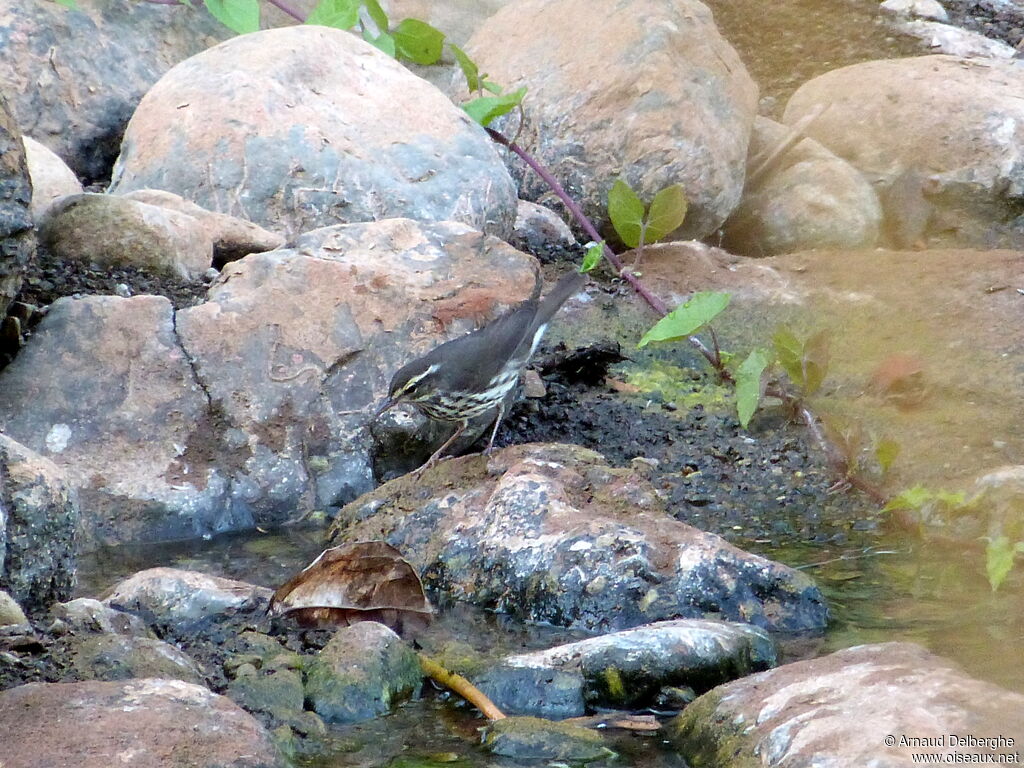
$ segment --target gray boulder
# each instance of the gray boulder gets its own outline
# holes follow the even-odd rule
[[[147,187],[176,192],[210,210],[235,215],[291,236],[325,225],[400,217],[429,221],[455,220],[502,237],[509,235],[515,216],[516,190],[494,147],[481,128],[437,90],[385,54],[350,33],[326,27],[298,25],[236,37],[174,67],[145,95],[127,128],[110,190],[117,194]]]

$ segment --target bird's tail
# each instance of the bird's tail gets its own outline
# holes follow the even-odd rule
[[[581,290],[587,280],[586,276],[574,270],[561,278],[540,302],[535,321],[536,326],[547,324],[553,316],[567,300]]]

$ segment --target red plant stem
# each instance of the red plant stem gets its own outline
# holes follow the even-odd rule
[[[300,22],[304,22],[306,18],[283,0],[267,0],[268,3],[276,7],[283,12]],[[183,5],[182,0],[143,0],[150,4],[173,5]]]
[[[492,128],[484,127],[492,140],[504,146],[521,158],[547,184],[566,207],[586,233],[595,242],[602,242],[603,238],[575,200],[568,194],[558,180],[542,165],[520,146]],[[621,277],[626,280],[655,312],[663,317],[669,313],[668,308],[631,270],[627,270],[616,254],[605,244],[603,248],[603,255]],[[692,336],[687,339],[709,363],[723,381],[732,381],[732,376],[721,363],[721,359],[698,338]]]

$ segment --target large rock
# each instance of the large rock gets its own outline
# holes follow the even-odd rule
[[[809,577],[786,566],[743,552],[719,538],[676,521],[667,514],[664,503],[647,480],[633,470],[612,468],[595,452],[569,445],[532,444],[509,447],[491,457],[465,457],[446,461],[419,476],[393,480],[342,509],[331,531],[334,542],[385,539],[402,552],[420,572],[425,584],[458,599],[525,620],[593,630],[622,629],[668,618],[717,617],[779,630],[822,629],[828,617],[823,597]]]
[[[28,610],[35,611],[48,607],[51,603],[68,598],[75,584],[76,572],[76,537],[79,513],[75,498],[63,473],[51,462],[5,435],[0,433],[0,585]]]
[[[285,764],[266,732],[255,719],[225,697],[213,693],[204,687],[176,680],[145,678],[121,682],[29,683],[0,693],[0,729],[4,733],[3,768],[106,768],[127,763],[138,768],[165,768],[170,764],[202,768],[282,768]]]
[[[1019,753],[1024,740],[1024,696],[972,678],[920,647],[911,644],[889,643],[854,647],[817,659],[790,664],[715,688],[697,700],[667,726],[671,738],[687,762],[709,768],[751,768],[769,765],[781,768],[871,766],[893,768],[922,764],[913,754],[935,753],[937,763],[980,763],[987,758],[977,756]],[[954,744],[955,738],[975,739],[974,743]]]
[[[427,221],[456,220],[502,237],[510,233],[516,212],[516,190],[493,145],[484,132],[442,94],[371,45],[344,31],[318,26],[294,26],[237,37],[175,66],[144,96],[127,129],[111,187],[117,193],[148,187],[177,192],[208,209],[240,216],[291,236],[325,225],[402,216]]]
[[[368,429],[374,405],[382,398],[391,374],[412,357],[495,316],[513,301],[525,299],[533,288],[534,259],[468,227],[450,222],[425,226],[406,219],[325,228],[306,234],[289,249],[254,255],[229,265],[203,305],[178,312],[177,331],[221,421],[221,450],[210,456],[208,447],[197,443],[185,457],[185,465],[198,466],[211,461],[231,477],[233,502],[247,507],[261,524],[285,521],[313,510],[343,505],[374,486],[374,471],[384,473],[401,460],[422,463],[432,448],[421,437],[433,438],[435,448],[445,438],[437,429],[425,430],[412,447],[402,442],[410,456],[391,455],[391,444],[379,449]],[[407,428],[414,430],[423,423],[406,418]]]
[[[21,134],[0,89],[0,323],[4,319],[8,306],[20,289],[23,270],[34,255],[35,244],[31,211],[32,189]]]
[[[886,216],[892,219],[917,216],[922,194],[935,210],[922,234],[926,244],[1024,247],[1024,225],[1018,215],[1024,193],[1024,113],[1024,62],[968,59],[942,55],[867,62],[835,70],[805,83],[789,100],[783,122],[792,125],[823,107],[828,107],[808,128],[807,133],[862,172],[880,193],[890,188],[902,175],[912,171],[922,177],[917,189],[886,196]]]
[[[74,11],[56,3],[0,1],[0,35],[4,48],[4,65],[0,70],[0,91],[7,93],[20,128],[57,153],[86,182],[100,181],[108,176],[124,127],[142,95],[171,66],[232,34],[203,10],[201,4],[196,6],[139,3],[128,0],[81,0]]]
[[[708,8],[696,0],[515,0],[488,19],[467,44],[468,51],[493,81],[509,89],[526,86],[525,127],[519,140],[582,202],[585,212],[602,225],[608,223],[606,195],[620,174],[648,201],[660,188],[681,182],[691,207],[679,235],[699,237],[716,230],[740,199],[749,136],[757,105],[757,89],[733,48],[719,35]],[[518,160],[512,164],[524,198],[536,200],[551,191]]]
[[[326,228],[303,236],[292,249],[255,254],[228,265],[205,304],[175,313],[167,300],[159,297],[62,299],[54,303],[18,358],[0,373],[0,429],[60,465],[79,494],[83,512],[83,545],[181,538],[280,523],[350,501],[374,486],[374,475],[420,464],[446,436],[440,428],[421,429],[424,421],[401,415],[401,429],[367,428],[392,373],[412,357],[491,318],[533,291],[536,261],[493,237],[451,222],[422,226],[407,219]]]
[[[193,435],[202,434],[210,416],[207,400],[178,341],[170,302],[163,297],[143,296],[127,299],[105,295],[76,299],[64,298],[56,301],[16,360],[0,373],[0,429],[60,466],[77,492],[82,509],[83,547],[141,539],[182,538],[252,525],[252,518],[242,509],[235,518],[226,500],[228,482],[215,467],[190,465],[183,457]]]
[[[875,245],[882,221],[882,209],[874,189],[857,170],[812,139],[804,138],[781,155],[773,157],[778,148],[790,139],[790,129],[767,118],[758,117],[752,134],[747,175],[748,182],[741,202],[724,226],[724,243],[730,250],[750,256],[762,256],[807,249],[826,248],[869,248]]]

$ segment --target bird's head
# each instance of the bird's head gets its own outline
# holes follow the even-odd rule
[[[376,418],[395,405],[405,402],[414,403],[430,399],[433,395],[437,386],[437,373],[440,367],[437,363],[428,360],[420,359],[412,362],[398,370],[394,375],[389,386],[388,397],[377,410],[374,416]]]

